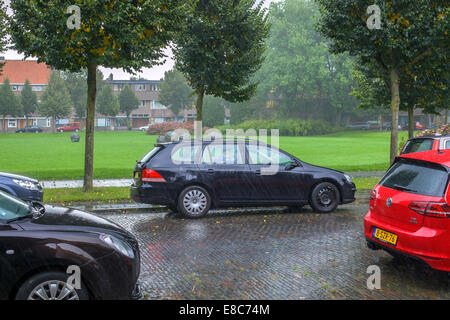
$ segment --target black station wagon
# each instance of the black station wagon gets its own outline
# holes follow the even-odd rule
[[[188,218],[198,218],[204,216],[211,208],[251,206],[285,206],[300,207],[309,203],[316,212],[325,213],[334,211],[339,204],[354,202],[356,188],[350,176],[334,170],[308,164],[277,148],[251,140],[241,139],[204,141],[185,141],[157,144],[142,160],[137,162],[134,173],[134,181],[131,187],[131,197],[135,202],[164,205]]]

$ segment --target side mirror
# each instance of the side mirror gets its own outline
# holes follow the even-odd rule
[[[292,159],[290,165],[289,163],[286,167],[286,170],[291,170],[299,166],[299,163],[294,159]]]

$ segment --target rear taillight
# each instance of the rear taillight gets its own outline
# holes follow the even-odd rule
[[[377,195],[377,191],[374,189],[373,189],[370,196],[370,200],[373,201],[371,200],[376,200]]]
[[[166,182],[166,180],[157,172],[153,170],[149,169],[144,169],[142,172],[142,181],[145,182]]]
[[[416,202],[411,202],[408,207],[409,208],[419,214],[426,216],[438,218],[450,218],[450,207],[447,203],[443,202],[424,202],[414,201]]]

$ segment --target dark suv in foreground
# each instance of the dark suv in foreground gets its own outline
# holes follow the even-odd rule
[[[204,216],[210,208],[245,206],[302,206],[309,203],[316,212],[326,213],[334,211],[339,204],[354,202],[356,188],[350,176],[337,171],[308,164],[277,148],[264,144],[242,139],[229,141],[225,140],[215,141],[190,141],[158,144],[140,161],[136,164],[133,183],[131,187],[131,197],[135,202],[166,205],[173,211],[178,212],[189,218],[198,218]]]
[[[140,270],[140,258],[137,240],[132,234],[115,224],[92,214],[69,208],[61,208],[23,201],[0,190],[0,299],[41,300],[124,299],[139,298],[141,294],[137,282]],[[73,287],[68,275],[73,275],[77,267],[79,271],[78,278]]]

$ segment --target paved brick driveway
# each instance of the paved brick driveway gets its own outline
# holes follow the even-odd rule
[[[364,199],[353,204],[340,207],[337,212],[327,215],[313,214],[308,206],[300,213],[287,213],[283,209],[218,211],[201,220],[185,220],[171,214],[137,214],[107,216],[112,220],[120,224],[135,234],[140,241],[142,260],[141,280],[148,299],[412,299],[449,299],[450,279],[447,274],[431,270],[415,263],[399,261],[384,252],[367,250],[362,233],[362,219],[369,205]],[[366,285],[368,266],[376,264],[382,269],[381,290],[369,291]]]

